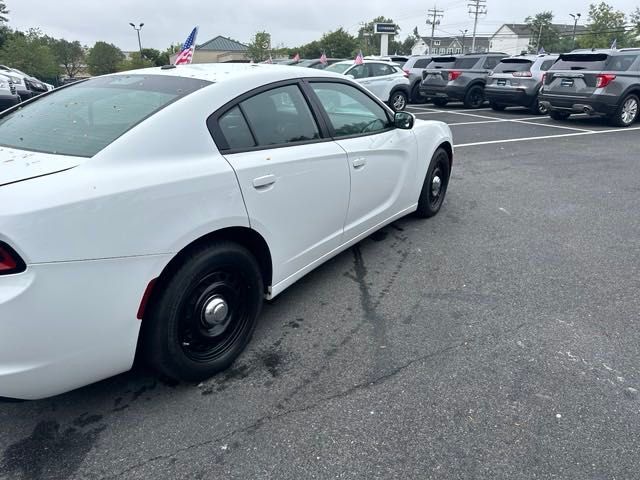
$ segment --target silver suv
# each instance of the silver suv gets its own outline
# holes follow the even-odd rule
[[[410,101],[413,103],[423,103],[427,101],[427,98],[420,93],[420,84],[422,80],[422,73],[432,61],[432,57],[425,55],[414,55],[416,56],[411,56],[403,66],[403,70],[409,75],[410,87]]]
[[[539,95],[544,74],[548,71],[558,58],[558,55],[528,55],[503,59],[489,75],[485,89],[485,95],[492,108],[497,111],[502,111],[508,106],[522,106],[527,107],[535,114],[544,114],[548,113],[547,107],[539,103]]]

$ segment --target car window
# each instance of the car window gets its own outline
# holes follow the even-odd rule
[[[290,143],[314,140],[320,138],[319,130],[305,99],[298,87],[294,85],[290,85],[263,92],[240,103],[240,107],[254,135],[258,146],[278,145]]]
[[[561,70],[582,70],[599,71],[604,70],[609,57],[607,54],[593,53],[595,54],[585,54],[580,53],[576,54],[564,54],[559,57],[558,61],[554,64],[550,70],[556,71]]]
[[[487,57],[483,65],[484,70],[485,69],[492,69],[496,67],[500,61],[501,59],[498,57]]]
[[[617,55],[610,57],[606,67],[607,70],[616,71],[621,71],[619,72],[627,71],[630,69],[637,57],[636,55]]]
[[[373,63],[368,65],[371,72],[371,76],[376,77],[390,75],[396,73],[395,69],[389,65],[377,63]]]
[[[555,60],[546,60],[541,64],[540,69],[542,71],[548,71],[551,67],[554,64]]]
[[[421,69],[423,69],[427,67],[428,63],[428,59],[418,59],[412,68]]]
[[[348,75],[352,75],[355,79],[360,79],[368,77],[370,75],[369,74],[366,63],[361,65],[357,65],[347,72]]]
[[[257,146],[245,118],[240,110],[237,106],[222,116],[219,121],[219,127],[227,143],[229,149],[243,149]]]
[[[353,135],[375,133],[390,128],[391,122],[385,110],[373,100],[355,87],[339,83],[321,82],[311,84],[311,85],[327,114],[335,132],[335,137],[343,137]]]
[[[505,59],[495,66],[494,73],[504,73],[525,72],[530,71],[533,62],[529,60],[523,59]]]
[[[472,69],[476,65],[478,61],[478,57],[472,57],[470,58],[466,57],[463,57],[456,59],[454,63],[453,68],[458,69]]]
[[[0,145],[26,150],[85,157],[91,157],[138,124],[175,101],[201,88],[211,84],[211,82],[174,76],[158,75],[129,75],[124,74],[91,79],[50,93],[27,104],[0,119]]]

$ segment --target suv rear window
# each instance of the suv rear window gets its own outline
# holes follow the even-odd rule
[[[435,57],[427,67],[429,69],[444,69],[451,68],[454,64],[457,58],[454,57]]]
[[[557,62],[552,66],[550,70],[591,70],[600,71],[604,70],[608,59],[610,55],[604,54],[567,54],[565,55],[561,55]]]
[[[505,59],[500,62],[494,69],[494,73],[504,73],[525,72],[530,71],[533,62],[529,60],[521,59]]]
[[[478,57],[474,57],[468,58],[469,57],[465,57],[461,58],[458,58],[455,62],[453,66],[453,68],[460,69],[472,69],[478,62]]]
[[[84,157],[91,157],[138,124],[172,103],[212,83],[208,81],[173,76],[157,75],[128,75],[124,74],[91,79],[50,93],[0,118],[0,145],[24,150]]]

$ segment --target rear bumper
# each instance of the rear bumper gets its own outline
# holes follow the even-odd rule
[[[434,86],[421,84],[420,88],[420,92],[423,96],[427,97],[444,99],[451,100],[463,100],[467,91],[466,87],[456,86],[458,85]]]
[[[0,95],[0,111],[6,110],[7,109],[19,103],[20,103],[20,97],[17,95],[4,94],[6,95]]]
[[[552,111],[561,111],[569,113],[586,113],[592,115],[598,115],[602,116],[614,114],[618,108],[617,101],[617,97],[611,97],[599,95],[594,95],[590,97],[580,97],[564,96],[548,94],[540,94],[540,100],[541,104],[545,105]]]
[[[524,89],[506,88],[485,87],[485,96],[490,103],[518,106],[528,106],[532,104],[538,94],[528,92]]]
[[[134,258],[30,265],[24,273],[0,277],[0,397],[23,399],[37,399],[56,395],[126,371],[131,368],[135,355],[140,323],[136,316],[144,291],[150,279],[157,275],[160,262],[169,262],[163,255]]]

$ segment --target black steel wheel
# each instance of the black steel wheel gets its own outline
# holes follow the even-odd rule
[[[218,242],[192,252],[172,271],[161,280],[160,291],[143,321],[142,347],[146,358],[153,367],[172,378],[187,381],[200,381],[230,366],[247,345],[254,331],[262,303],[263,287],[260,269],[254,257],[242,246],[229,242]]]
[[[429,218],[435,216],[440,210],[445,198],[449,181],[451,160],[446,150],[439,148],[434,154],[429,166],[418,202],[417,215],[423,218]]]
[[[485,101],[484,88],[480,85],[475,85],[468,90],[465,96],[464,100],[464,104],[465,108],[472,109],[477,109],[482,107]]]

